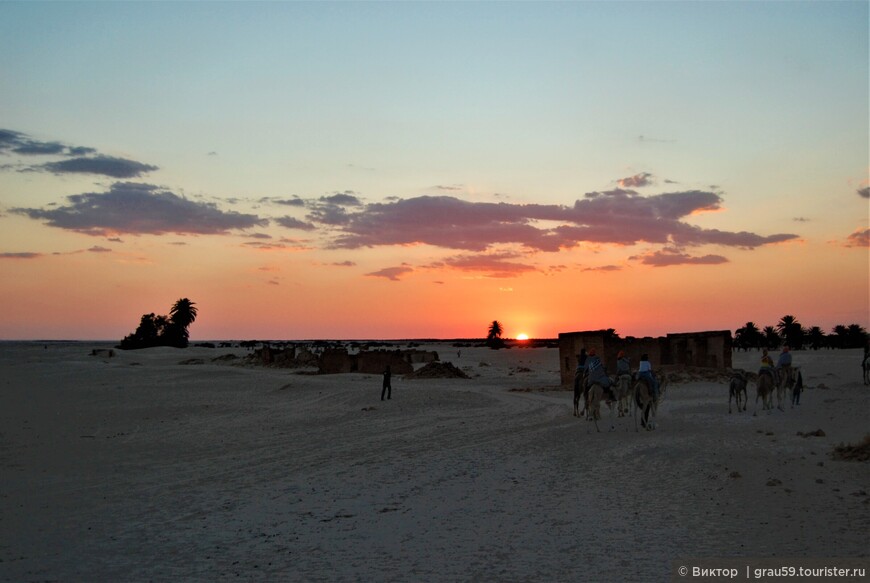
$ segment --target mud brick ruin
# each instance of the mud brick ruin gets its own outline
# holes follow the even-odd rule
[[[642,353],[647,355],[654,369],[664,366],[677,365],[716,369],[728,369],[732,367],[732,338],[729,330],[669,334],[665,337],[621,338],[605,330],[559,333],[559,349],[561,385],[572,385],[577,362],[577,357],[583,347],[588,351],[594,348],[606,366],[608,373],[614,374],[618,351],[622,350],[632,363],[632,369],[636,369]]]

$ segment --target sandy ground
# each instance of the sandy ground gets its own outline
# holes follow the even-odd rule
[[[668,581],[672,559],[691,557],[865,557],[870,555],[870,463],[835,461],[828,454],[839,442],[859,442],[870,429],[870,389],[861,385],[859,351],[794,352],[809,387],[798,408],[752,416],[755,387],[751,385],[749,412],[728,414],[726,385],[700,381],[671,386],[659,412],[657,431],[636,433],[632,419],[618,419],[612,432],[606,415],[598,434],[591,423],[572,416],[571,392],[552,390],[558,380],[558,349],[492,350],[435,345],[443,360],[464,368],[472,379],[393,380],[393,400],[380,402],[380,377],[360,374],[315,376],[284,369],[248,368],[210,362],[213,357],[244,350],[196,348],[117,352],[114,358],[90,356],[93,343],[0,343],[0,581]],[[755,370],[758,353],[738,353],[734,365]],[[797,433],[823,429],[825,437],[800,437]],[[181,365],[179,361],[201,357],[207,364]]]

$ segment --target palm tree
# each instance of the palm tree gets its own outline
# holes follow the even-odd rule
[[[844,325],[836,325],[832,330],[832,343],[835,348],[844,348],[847,346],[848,332],[848,328]]]
[[[819,326],[813,326],[807,331],[806,335],[812,349],[817,350],[825,345],[826,341],[826,337],[824,333]]]
[[[486,339],[486,344],[490,347],[494,349],[502,348],[505,345],[501,337],[503,332],[503,328],[500,322],[496,320],[494,320],[489,327]]]
[[[765,342],[768,349],[777,349],[780,345],[782,340],[779,334],[776,329],[772,326],[766,326],[763,331]]]
[[[749,321],[741,328],[735,331],[735,343],[737,347],[747,350],[751,347],[758,348],[761,344],[763,339],[763,335],[754,322]]]
[[[185,297],[177,301],[172,307],[170,311],[170,321],[163,335],[163,340],[165,345],[181,348],[187,347],[189,343],[189,335],[188,328],[192,322],[196,320],[197,312],[195,304]]]
[[[793,315],[787,315],[782,317],[776,328],[788,346],[798,349],[802,347],[803,339],[803,331],[801,326]]]
[[[868,340],[868,333],[863,327],[857,324],[850,324],[847,328],[847,340],[849,347],[855,348],[866,347]]]
[[[180,298],[173,306],[170,311],[171,321],[185,329],[187,329],[195,320],[197,316],[197,308],[195,307],[195,303],[186,298]]]

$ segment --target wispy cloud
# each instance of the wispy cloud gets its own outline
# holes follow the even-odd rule
[[[0,259],[26,260],[40,258],[45,254],[33,252],[4,252],[0,254]]]
[[[716,255],[710,254],[702,256],[692,256],[673,249],[664,249],[653,252],[643,255],[630,257],[630,259],[637,260],[646,265],[650,265],[656,267],[664,267],[678,265],[715,265],[729,262],[728,259],[720,255]]]
[[[266,243],[266,242],[255,241],[243,243],[244,247],[253,248],[262,251],[279,251],[290,252],[309,251],[313,249],[306,241],[293,239],[282,238],[279,241]]]
[[[870,247],[870,229],[859,229],[848,236],[845,245],[848,247]]]
[[[126,159],[107,156],[95,156],[93,157],[80,157],[34,166],[29,169],[34,170],[42,170],[58,174],[77,173],[96,174],[116,178],[134,178],[158,169],[159,167]]]
[[[213,204],[190,201],[155,185],[126,182],[116,182],[106,193],[86,193],[68,196],[68,204],[47,210],[32,208],[15,208],[10,211],[37,220],[43,220],[50,226],[96,236],[108,236],[120,234],[225,234],[229,231],[267,225],[268,221],[255,215],[221,211]]]
[[[514,253],[487,253],[481,254],[459,255],[445,259],[441,265],[462,271],[484,273],[487,277],[498,278],[510,278],[525,273],[538,270],[532,265],[514,262],[521,255]]]
[[[650,173],[640,173],[632,176],[620,179],[617,182],[621,188],[632,188],[643,187],[651,185],[652,183],[651,179],[653,175]]]
[[[315,230],[317,227],[313,224],[288,216],[276,218],[275,217],[274,222],[285,228],[292,229],[296,229],[310,231]]]
[[[0,153],[12,153],[29,156],[69,154],[76,155],[94,152],[93,148],[73,147],[69,147],[57,141],[43,141],[35,139],[21,132],[0,128]]]
[[[6,129],[0,129],[0,153],[21,155],[30,157],[43,156],[71,156],[72,158],[29,166],[22,169],[23,171],[48,172],[59,174],[80,173],[102,175],[114,178],[133,178],[158,169],[159,167],[131,160],[99,154],[96,149],[83,146],[70,146],[57,141],[43,141],[35,139],[24,133]],[[13,168],[10,165],[3,168]]]
[[[413,272],[413,268],[407,265],[403,265],[401,266],[385,268],[378,271],[365,274],[371,277],[379,277],[394,281],[399,281],[403,275]]]
[[[100,253],[112,252],[113,250],[112,249],[100,246],[93,246],[86,250],[89,252]]]

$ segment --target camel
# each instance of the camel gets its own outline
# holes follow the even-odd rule
[[[783,404],[786,398],[786,390],[791,388],[794,383],[794,373],[791,365],[785,365],[777,370],[779,377],[777,381],[776,393],[777,399],[777,408],[783,411],[785,410]]]
[[[866,354],[862,362],[863,376],[863,381],[865,385],[870,385],[870,354]]]
[[[663,373],[659,375],[659,395],[658,399],[654,399],[648,379],[644,377],[638,377],[634,385],[635,419],[635,427],[637,432],[637,411],[641,410],[641,426],[648,430],[655,429],[655,423],[652,419],[656,414],[658,405],[663,399],[668,382],[668,378]]]
[[[596,430],[600,432],[597,421],[602,418],[600,409],[601,401],[605,401],[609,407],[611,412],[611,432],[615,427],[613,420],[613,394],[610,389],[606,389],[596,381],[589,388],[586,399],[585,408],[588,420],[592,420],[595,424]]]
[[[632,376],[628,374],[623,374],[618,376],[616,381],[612,386],[612,390],[617,403],[617,408],[618,416],[621,417],[628,415],[630,411],[631,404],[632,388],[631,384]]]
[[[586,376],[585,371],[579,370],[575,372],[574,381],[574,395],[573,399],[574,409],[574,417],[580,417],[583,413],[579,409],[580,400],[583,395],[586,382]],[[584,402],[584,413],[587,405]]]
[[[756,381],[757,393],[755,405],[755,410],[753,415],[757,415],[757,409],[758,399],[762,398],[763,409],[769,412],[773,409],[772,400],[773,392],[775,388],[772,375],[764,373],[759,373]]]
[[[741,372],[736,372],[731,378],[729,388],[729,415],[732,411],[731,402],[733,398],[736,403],[738,412],[745,411],[746,409],[748,399],[747,394],[747,381],[745,375]],[[741,392],[742,394],[742,410],[741,407]]]

